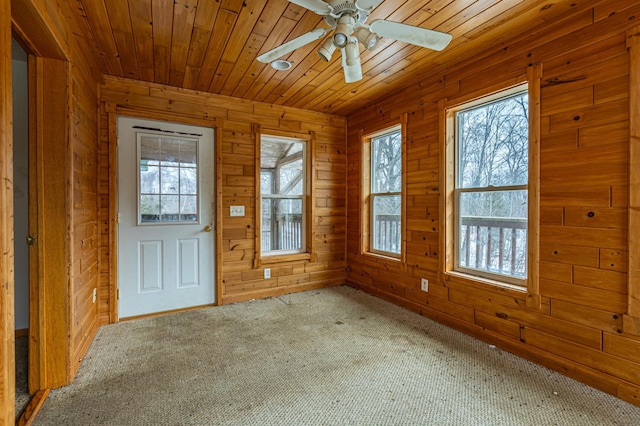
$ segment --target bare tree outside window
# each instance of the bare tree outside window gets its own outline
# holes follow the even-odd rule
[[[370,192],[371,200],[371,249],[378,252],[389,253],[396,255],[401,252],[401,203],[402,175],[402,141],[400,129],[374,137],[371,140],[371,188]]]
[[[456,115],[456,147],[457,153],[456,176],[456,264],[458,269],[465,272],[511,277],[518,279],[525,278],[527,273],[527,252],[528,164],[529,149],[528,132],[528,92],[521,93],[458,111]]]

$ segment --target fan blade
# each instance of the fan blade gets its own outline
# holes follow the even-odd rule
[[[293,51],[294,50],[323,37],[327,33],[326,29],[317,28],[313,30],[287,42],[257,57],[260,62],[269,63],[278,58]]]
[[[448,45],[452,38],[451,34],[436,31],[391,21],[381,20],[374,20],[370,25],[370,30],[378,35],[438,51],[442,50]]]
[[[342,56],[342,65],[344,73],[345,81],[346,83],[350,83],[358,81],[362,79],[362,70],[359,55],[352,65],[347,64],[347,60],[346,49],[344,48],[340,49]]]
[[[379,5],[382,1],[383,0],[357,0],[356,3],[356,7],[361,10],[368,11],[366,12],[371,12],[371,10]]]
[[[326,15],[332,12],[332,8],[326,3],[321,0],[289,0],[290,2],[312,11],[320,15]]]

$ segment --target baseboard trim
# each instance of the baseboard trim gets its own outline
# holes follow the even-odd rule
[[[17,421],[15,426],[30,426],[33,422],[45,401],[50,391],[48,388],[43,390],[38,391],[34,394]]]

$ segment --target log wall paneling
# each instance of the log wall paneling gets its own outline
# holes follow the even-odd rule
[[[98,83],[87,65],[89,59],[75,62],[71,70],[72,96],[70,120],[72,124],[71,143],[72,147],[71,182],[70,193],[73,203],[71,223],[73,232],[71,252],[73,256],[71,263],[73,288],[71,337],[72,341],[72,366],[71,377],[75,376],[81,361],[89,347],[98,328],[98,303],[94,299],[94,291],[97,297],[99,268],[99,221],[98,212],[100,201],[98,196],[99,186],[98,172],[99,156],[98,131]]]
[[[1,315],[0,320],[0,424],[8,425],[15,423],[15,356],[14,331],[13,262],[13,188],[11,184],[2,184],[0,188],[0,251],[0,308]],[[12,71],[11,30],[11,6],[9,0],[0,0],[0,182],[12,182],[13,174],[12,94],[11,75]]]
[[[446,69],[433,71],[420,82],[348,116],[347,192],[349,200],[359,200],[362,170],[361,135],[378,122],[392,120],[407,114],[407,187],[406,264],[398,267],[361,255],[359,238],[364,206],[349,201],[347,212],[347,283],[559,371],[633,403],[640,404],[640,363],[635,354],[638,348],[637,318],[624,314],[636,312],[637,268],[637,230],[632,229],[636,213],[634,185],[635,154],[637,106],[629,110],[630,97],[638,78],[633,51],[638,42],[637,29],[629,27],[640,11],[638,4],[602,2],[569,22],[550,22],[536,34],[520,34],[499,48],[488,47]],[[450,260],[438,245],[440,237],[449,243],[445,206],[440,195],[451,176],[445,175],[442,148],[449,144],[443,131],[446,120],[445,105],[516,85],[529,67],[528,79],[540,79],[540,132],[533,142],[539,144],[539,214],[529,215],[539,228],[538,278],[532,274],[529,292],[537,296],[529,299],[526,292],[493,285],[474,279],[443,280],[442,272],[450,268]],[[429,278],[429,293],[420,292],[421,277]],[[629,155],[630,127],[632,148]]]
[[[96,65],[99,61],[82,33],[87,28],[85,21],[76,14],[71,3],[62,1],[54,3],[41,0],[21,1],[13,9],[15,13],[1,15],[12,18],[11,26],[30,53],[30,137],[34,139],[30,155],[34,160],[29,173],[36,188],[29,201],[35,205],[31,212],[37,217],[29,222],[38,238],[37,251],[37,271],[31,270],[30,311],[30,392],[71,383],[83,356],[97,331],[97,304],[93,303],[93,289],[97,287],[98,255],[97,226],[98,192],[96,170],[98,159],[97,131],[98,77]]]
[[[338,116],[237,99],[184,89],[176,89],[156,84],[106,76],[101,89],[102,110],[100,122],[115,123],[107,109],[118,114],[216,127],[216,174],[217,188],[211,188],[217,195],[218,270],[217,277],[218,303],[223,304],[345,283],[344,267],[346,186],[346,163],[345,118]],[[310,232],[314,256],[294,256],[265,260],[260,266],[256,261],[256,194],[256,128],[283,136],[305,134],[312,139],[310,156],[313,185],[309,223],[315,236]],[[105,202],[113,197],[116,187],[108,182],[108,159],[106,155],[100,155],[101,239],[102,244],[116,232]],[[101,264],[100,294],[109,293],[108,283],[115,280],[113,269]],[[113,308],[108,305],[108,298],[101,297],[99,309],[101,323],[106,323]],[[245,205],[245,217],[230,217],[230,205]],[[101,152],[108,152],[110,130],[101,132]],[[271,268],[271,278],[264,281],[262,272],[265,267]]]

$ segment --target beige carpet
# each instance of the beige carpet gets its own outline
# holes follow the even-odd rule
[[[35,425],[599,425],[640,425],[639,408],[354,289],[345,286],[122,323],[101,328],[72,386],[52,391],[37,419]]]

